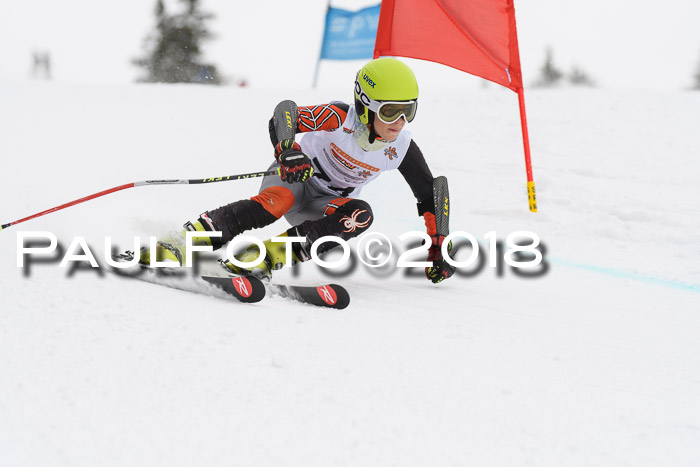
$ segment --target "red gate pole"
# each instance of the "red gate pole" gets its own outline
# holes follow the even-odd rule
[[[537,212],[537,208],[535,187],[532,170],[529,139],[525,106],[524,95],[524,89],[521,87],[517,90],[520,110],[525,158],[525,162],[527,178],[527,188],[529,207],[530,212]]]

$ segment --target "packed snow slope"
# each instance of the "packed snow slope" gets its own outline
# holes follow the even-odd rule
[[[528,212],[517,99],[511,91],[492,88],[455,94],[423,87],[419,114],[409,128],[435,174],[449,177],[452,231],[469,231],[482,245],[483,268],[468,267],[438,286],[391,265],[378,271],[362,266],[330,273],[310,263],[277,272],[278,281],[305,284],[335,281],[347,287],[353,300],[345,311],[320,309],[272,296],[254,306],[128,279],[83,265],[77,269],[59,267],[60,256],[30,256],[30,267],[17,268],[18,232],[53,232],[64,249],[81,236],[99,262],[104,262],[106,236],[121,249],[131,248],[134,236],[164,235],[206,210],[256,194],[260,179],[211,184],[131,188],[0,231],[0,464],[4,466],[462,466],[692,466],[700,459],[700,96],[699,92],[633,92],[571,89],[531,91],[526,94],[539,213]],[[301,105],[351,99],[351,87],[337,91],[257,90],[164,85],[96,86],[41,83],[0,85],[0,223],[5,223],[111,187],[142,180],[217,177],[266,169],[272,158],[266,123],[278,101],[289,97]],[[425,229],[408,186],[397,172],[384,174],[361,194],[374,207],[373,229],[405,250],[400,234]],[[492,231],[500,241],[517,230],[537,233],[545,247],[544,263],[531,278],[509,267],[491,268],[487,236]],[[263,240],[287,229],[287,222],[250,233]]]

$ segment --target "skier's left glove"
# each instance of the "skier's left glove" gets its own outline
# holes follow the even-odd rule
[[[426,277],[434,283],[438,283],[452,276],[456,269],[446,261],[442,254],[442,247],[445,236],[435,235],[431,237],[432,241],[432,245],[429,249],[428,257],[428,261],[432,261],[433,265],[425,268]],[[452,249],[452,245],[450,241],[447,248],[448,252]]]
[[[280,165],[280,176],[282,180],[289,183],[304,182],[312,176],[314,171],[309,157],[301,151],[301,146],[292,139],[286,139],[279,142],[275,147],[275,156]]]

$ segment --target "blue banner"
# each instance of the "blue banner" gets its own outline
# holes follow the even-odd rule
[[[320,58],[335,60],[350,60],[372,58],[373,56],[380,10],[380,5],[375,5],[355,12],[329,7],[327,14],[324,36]]]

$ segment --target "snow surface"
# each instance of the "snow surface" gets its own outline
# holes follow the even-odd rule
[[[139,187],[113,194],[0,231],[0,466],[296,465],[301,466],[692,466],[700,459],[700,115],[700,93],[575,90],[533,91],[526,94],[539,213],[528,213],[516,94],[492,87],[456,95],[433,89],[423,90],[420,114],[410,128],[435,174],[449,177],[452,203],[451,229],[471,232],[486,245],[484,234],[495,230],[500,240],[520,229],[538,233],[546,247],[547,274],[524,279],[505,267],[501,275],[487,266],[473,276],[459,275],[437,286],[392,268],[381,274],[362,267],[335,279],[311,263],[276,274],[283,281],[299,283],[340,282],[351,292],[352,304],[344,311],[320,309],[272,296],[252,306],[81,269],[70,274],[55,261],[17,268],[17,231],[51,231],[66,248],[73,238],[83,236],[100,262],[107,235],[124,250],[135,236],[163,235],[208,209],[256,194],[259,179],[194,186]],[[276,102],[289,97],[304,105],[351,98],[350,91],[248,90],[191,86],[24,83],[0,86],[1,222],[6,223],[83,196],[126,183],[152,179],[205,178],[266,169],[271,157],[266,123]],[[398,173],[387,173],[363,192],[377,216],[372,229],[396,241],[405,231],[424,230],[409,189]],[[289,224],[282,221],[252,234],[264,239],[284,231]]]

